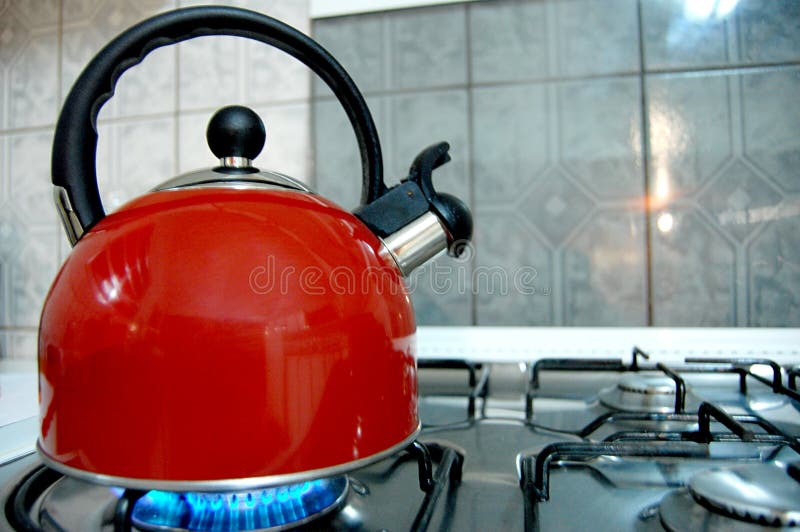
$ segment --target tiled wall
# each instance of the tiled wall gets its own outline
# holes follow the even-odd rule
[[[800,2],[793,0],[688,1],[680,0],[498,0],[316,21],[313,32],[345,64],[366,94],[381,131],[388,176],[401,177],[419,149],[443,138],[452,144],[453,161],[435,173],[439,187],[467,199],[476,214],[475,252],[462,262],[442,257],[411,280],[420,324],[633,325],[800,325],[800,46]],[[231,102],[252,105],[268,123],[268,145],[258,164],[313,182],[322,193],[351,208],[357,204],[360,173],[355,144],[345,116],[323,86],[315,84],[312,104],[309,74],[299,63],[259,44],[236,39],[206,38],[159,50],[121,78],[115,98],[100,112],[99,169],[103,200],[110,209],[176,173],[213,164],[204,142],[205,123],[215,108]],[[34,357],[36,330],[43,297],[68,249],[51,202],[49,162],[53,129],[60,105],[81,68],[105,42],[129,25],[152,14],[194,2],[179,0],[0,0],[0,357]],[[265,11],[305,31],[311,30],[305,0],[241,0],[225,2]],[[497,279],[498,265],[505,273],[507,286]]]
[[[449,140],[454,161],[434,173],[440,188],[468,200],[476,216],[475,254],[466,262],[443,258],[414,279],[414,301],[422,324],[738,326],[800,326],[800,2],[796,0],[550,0],[510,1],[499,0],[321,20],[314,23],[315,36],[342,61],[366,94],[382,135],[388,176],[402,177],[417,150],[434,141]],[[323,85],[316,84],[313,115],[317,189],[348,207],[357,204],[359,174],[356,146],[344,115]]]
[[[36,355],[36,330],[44,297],[68,248],[52,202],[49,167],[52,135],[59,108],[80,70],[107,41],[134,23],[155,13],[198,2],[175,0],[0,0],[0,357],[24,358]],[[212,166],[215,161],[205,144],[205,124],[215,109],[229,103],[245,103],[257,110],[266,123],[269,139],[258,164],[304,179],[310,174],[310,77],[303,65],[262,44],[234,38],[203,38],[155,51],[140,65],[125,73],[118,84],[116,96],[100,111],[98,170],[101,192],[108,210],[181,171]],[[308,2],[292,0],[243,0],[219,3],[238,5],[265,12],[309,32]]]

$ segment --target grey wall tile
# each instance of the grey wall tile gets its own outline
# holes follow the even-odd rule
[[[566,324],[580,326],[647,326],[647,307],[644,214],[639,210],[607,210],[597,211],[588,222],[583,225],[573,239],[568,243],[564,252],[564,315]]]
[[[362,175],[359,153],[356,138],[349,121],[341,105],[336,100],[323,100],[313,102],[313,136],[314,156],[313,183],[320,194],[346,208],[351,209],[358,205],[361,197]],[[382,143],[385,181],[389,184],[398,176],[391,170],[388,137],[390,130],[385,111],[389,106],[388,97],[374,97],[367,100]]]
[[[0,331],[0,359],[11,359],[10,342],[10,332]],[[2,268],[1,264],[0,268]]]
[[[388,85],[389,64],[385,60],[387,43],[384,34],[384,15],[377,14],[354,17],[343,17],[316,21],[314,25],[314,38],[334,55],[354,80],[361,91],[365,93],[386,89]],[[314,81],[314,95],[331,95],[330,89],[315,76]]]
[[[253,42],[246,42],[245,47],[245,62],[248,66],[245,70],[246,83],[244,87],[245,91],[244,101],[251,105],[263,105],[269,103],[289,101],[307,100],[310,92],[311,72],[305,65],[283,52],[261,43]]]
[[[765,212],[773,210],[781,202],[782,198],[778,191],[743,162],[737,160],[727,167],[723,172],[704,192],[698,199],[704,210],[733,237],[742,242],[751,234],[765,222],[747,213]]]
[[[474,82],[508,81],[546,78],[550,72],[548,50],[550,46],[547,23],[547,8],[545,2],[497,1],[493,2],[481,2],[468,6],[469,19],[472,78]]]
[[[600,198],[614,200],[641,197],[643,190],[643,180],[640,131],[641,117],[640,103],[641,99],[638,79],[631,77],[565,83],[559,87],[558,102],[561,160],[565,168]]]
[[[466,33],[465,8],[461,5],[450,6],[398,12],[390,18],[390,27],[392,58],[392,86],[396,88],[421,88],[463,84],[467,81]]]
[[[638,15],[636,0],[608,0],[601,2],[590,0],[561,1],[556,3],[558,56],[557,71],[561,76],[590,75],[638,72],[639,66],[639,54]]]
[[[187,112],[180,115],[178,121],[178,172],[183,173],[198,169],[211,168],[218,164],[218,161],[208,147],[206,136],[207,125],[213,113],[209,111],[199,111],[191,113]]]
[[[520,201],[517,207],[523,217],[539,230],[547,239],[553,247],[559,247],[587,216],[593,207],[594,203],[572,180],[559,169],[553,169],[546,172],[539,181],[520,194]]]
[[[230,37],[214,37],[212,38],[196,39],[178,44],[179,78],[179,110],[184,111],[218,108],[227,105],[240,103],[244,100],[243,73],[243,62],[240,58],[243,51],[244,44],[242,38]]]
[[[480,212],[476,213],[475,240],[475,268],[476,316],[478,325],[518,325],[541,326],[554,324],[553,307],[553,255],[551,249],[528,228],[527,224],[512,212]]]
[[[36,331],[15,331],[10,337],[10,352],[11,358],[32,360],[37,358],[38,348],[38,335]]]
[[[417,321],[418,324],[433,325],[470,325],[472,321],[471,267],[469,263],[463,260],[459,261],[447,256],[442,256],[431,261],[421,268],[413,272],[409,280],[409,287]]]
[[[305,103],[273,105],[266,107],[255,107],[254,110],[261,116],[267,130],[267,141],[264,149],[257,159],[258,167],[280,172],[305,182],[309,182],[312,178],[311,174],[312,160],[310,151],[310,104]]]
[[[642,2],[642,14],[645,61],[646,69],[658,69],[696,67],[705,67],[715,65],[724,65],[736,58],[730,56],[729,49],[730,34],[733,28],[732,13],[722,17],[713,17],[713,12],[707,16],[693,12],[691,4],[682,0],[650,0]],[[704,2],[695,2],[700,9],[706,4],[712,4]]]
[[[389,99],[391,116],[387,121],[391,130],[387,143],[391,156],[388,166],[388,176],[403,177],[416,156],[423,148],[441,141],[447,141],[450,145],[451,161],[434,172],[434,184],[437,190],[454,194],[469,202],[469,176],[468,171],[470,156],[468,129],[467,90],[447,90],[394,96]]]
[[[778,62],[795,61],[800,59],[800,4],[795,0],[743,0],[737,4],[736,10],[739,21],[740,58],[744,62]]]
[[[671,195],[679,196],[691,193],[712,177],[733,156],[732,135],[733,124],[730,116],[729,81],[728,76],[711,74],[706,76],[661,75],[650,77],[647,82],[648,110],[648,127],[651,173],[658,180],[668,180]]]
[[[800,182],[797,171],[800,166],[800,106],[797,101],[800,90],[800,68],[784,69],[741,75],[745,156],[786,192],[800,192]]]
[[[527,186],[539,177],[551,162],[549,133],[551,116],[546,84],[492,87],[474,89],[471,114],[474,140],[473,156],[476,206],[501,205],[515,202]]]
[[[782,218],[770,223],[749,248],[747,257],[749,268],[748,285],[750,298],[749,303],[750,317],[749,326],[785,326],[796,327],[800,326],[800,253],[800,233],[797,226],[800,221],[798,200],[793,203],[793,215]]]
[[[735,253],[732,243],[716,230],[700,215],[681,209],[672,209],[653,213],[651,227],[652,236],[653,326],[732,326],[736,324]],[[673,224],[658,223],[660,216],[672,216]]]

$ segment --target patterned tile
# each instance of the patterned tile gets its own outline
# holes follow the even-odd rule
[[[590,198],[566,176],[560,170],[549,170],[535,186],[521,196],[520,208],[522,216],[546,236],[549,242],[555,247],[559,246],[581,222],[592,208],[593,204]]]
[[[392,72],[392,88],[426,88],[462,84],[467,81],[466,30],[465,9],[463,5],[456,5],[398,12],[390,18],[390,31]]]
[[[57,97],[53,88],[57,86],[58,72],[58,37],[55,29],[42,33],[32,34],[27,42],[21,45],[10,65],[8,72],[8,89],[9,107],[8,126],[14,128],[31,127],[51,124],[55,123],[57,108]]]
[[[577,76],[638,72],[639,67],[638,30],[638,19],[637,4],[635,0],[607,0],[600,2],[593,0],[578,0],[555,2],[557,22],[556,38],[558,45],[557,73],[562,76]]]
[[[20,221],[30,228],[31,226],[53,228],[57,222],[57,215],[52,203],[52,197],[50,175],[50,157],[53,136],[50,129],[42,132],[18,134],[8,137],[10,151],[9,160],[9,174],[3,177],[8,180],[11,201],[7,209],[13,211]]]
[[[532,79],[543,79],[549,75],[547,16],[546,2],[523,2],[513,1],[478,2],[468,7],[470,30],[470,39],[472,78],[474,82],[509,81]]]
[[[20,53],[30,38],[31,40],[29,23],[9,5],[0,7],[0,64],[4,67],[8,67]]]
[[[684,210],[673,209],[653,214],[652,232],[653,326],[732,326],[736,324],[735,263],[735,254],[732,244],[713,228],[698,214]]]
[[[786,192],[800,192],[800,181],[797,177],[797,170],[800,166],[800,108],[797,104],[797,96],[800,92],[800,68],[768,71],[755,74],[741,74],[742,92],[742,107],[744,127],[744,146],[745,156],[757,166]]]
[[[564,306],[565,324],[579,326],[647,326],[647,312],[644,214],[639,211],[603,210],[598,212],[584,225],[570,242],[564,252]]]
[[[750,315],[749,326],[763,326],[796,327],[800,326],[800,251],[800,233],[797,228],[800,221],[800,204],[795,200],[788,216],[770,223],[749,248],[747,257],[749,268],[748,285],[750,297],[749,304]]]
[[[729,41],[735,25],[731,13],[715,17],[712,2],[698,2],[692,3],[681,0],[649,0],[642,2],[643,35],[646,69],[656,69],[702,67],[727,64],[734,59],[729,53]],[[706,13],[702,12],[705,6],[711,6],[712,10]]]
[[[553,298],[555,290],[553,284],[553,259],[551,250],[542,240],[526,229],[526,224],[512,213],[479,213],[476,217],[474,290],[476,294],[476,316],[478,325],[526,325],[541,326],[554,324]]]
[[[65,17],[62,45],[62,99],[66,97],[78,75],[96,53],[111,40],[130,26],[157,13],[172,9],[176,6],[175,0],[150,0],[139,2],[104,0],[63,0]],[[122,117],[171,111],[175,104],[175,64],[177,51],[174,46],[155,50],[140,64],[133,67],[124,73],[117,84],[115,96],[102,109],[100,117]]]
[[[174,157],[175,147],[174,119],[133,120],[117,123],[110,126],[108,137],[111,144],[111,174],[106,190],[101,190],[106,210],[112,211],[131,199],[144,193],[176,174],[175,169],[176,162]]]
[[[526,186],[540,176],[550,162],[548,128],[551,119],[549,111],[547,88],[544,84],[480,88],[473,90],[472,124],[474,139],[473,160],[477,210],[489,205],[504,205],[515,201]]]
[[[691,193],[712,177],[731,158],[733,149],[731,138],[734,125],[730,117],[728,76],[710,74],[699,76],[688,76],[674,75],[649,77],[647,85],[649,123],[648,127],[651,173],[667,187],[671,196],[676,197]]]
[[[0,326],[8,326],[12,323],[11,304],[12,295],[11,274],[11,266],[16,262],[19,249],[23,246],[26,235],[26,229],[13,214],[6,211],[0,214]]]
[[[11,289],[10,294],[10,316],[9,325],[17,327],[34,327],[38,325],[44,299],[47,292],[55,276],[58,262],[58,254],[55,227],[45,232],[31,232],[27,234],[14,259],[8,265]]]
[[[748,63],[755,62],[786,62],[800,60],[800,4],[795,0],[743,0],[737,6],[736,10],[739,18],[740,36],[740,48],[741,60]]]
[[[564,83],[559,87],[558,94],[561,161],[565,168],[600,198],[611,200],[642,197],[643,189],[643,179],[640,126],[641,122],[640,91],[638,79],[632,77]]]
[[[708,213],[733,236],[740,241],[744,240],[754,231],[763,225],[763,220],[755,213],[771,211],[779,204],[782,198],[778,192],[773,187],[746,165],[736,160],[732,165],[725,170],[699,198],[699,202]]]

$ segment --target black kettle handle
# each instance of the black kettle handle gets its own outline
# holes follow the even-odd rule
[[[96,171],[97,130],[96,125],[99,110],[112,95],[117,81],[124,71],[142,61],[147,54],[157,48],[201,36],[225,35],[246,37],[271,45],[297,58],[317,74],[332,90],[344,108],[355,131],[360,151],[363,182],[361,202],[368,203],[380,197],[385,191],[380,143],[374,122],[364,99],[352,79],[338,62],[319,44],[296,29],[266,15],[238,8],[208,6],[182,9],[158,15],[135,25],[110,42],[88,65],[74,84],[64,104],[56,128],[52,158],[52,183],[65,190],[83,231],[88,230],[105,216],[98,189]]]

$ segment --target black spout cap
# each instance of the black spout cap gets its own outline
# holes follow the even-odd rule
[[[432,171],[450,160],[448,143],[440,142],[422,150],[411,165],[408,177],[402,180],[401,184],[390,189],[377,199],[356,209],[353,213],[378,236],[383,238],[402,228],[426,213],[431,212],[438,217],[447,234],[448,252],[451,256],[459,257],[464,251],[473,234],[473,220],[470,210],[463,201],[449,194],[437,192],[433,187],[432,178]]]
[[[466,244],[471,240],[473,232],[473,219],[470,211],[466,204],[458,198],[452,195],[445,193],[438,193],[435,202],[431,202],[433,209],[448,232],[448,252],[451,256],[459,257],[466,248]]]
[[[433,170],[450,161],[449,146],[448,142],[441,142],[427,147],[418,154],[410,168],[407,180],[417,184],[430,205],[430,210],[439,217],[448,234],[448,251],[451,256],[459,257],[466,248],[465,244],[470,241],[473,231],[473,221],[471,213],[466,204],[456,197],[446,193],[439,193],[434,189],[432,181]]]

